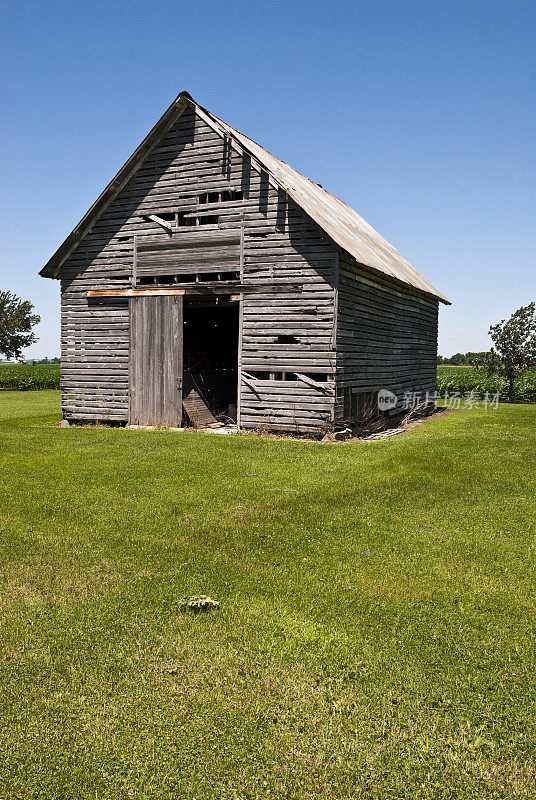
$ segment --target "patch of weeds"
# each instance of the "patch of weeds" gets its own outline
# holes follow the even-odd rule
[[[181,599],[179,606],[180,610],[183,612],[189,611],[195,613],[199,613],[211,611],[219,608],[219,602],[206,595],[198,595],[200,596],[185,597]]]

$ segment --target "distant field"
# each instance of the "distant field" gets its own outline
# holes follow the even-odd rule
[[[40,365],[24,364],[0,364],[0,388],[6,389],[25,390],[58,389],[60,385],[60,372],[58,364],[44,364]]]
[[[506,402],[508,397],[508,383],[505,377],[497,375],[488,377],[472,368],[463,366],[438,366],[438,392],[442,395],[458,392],[464,394],[471,391],[482,396],[487,392],[491,395],[500,394],[500,401]],[[516,402],[536,402],[536,370],[525,374],[516,380],[514,398]]]

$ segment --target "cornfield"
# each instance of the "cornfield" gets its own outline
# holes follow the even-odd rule
[[[54,389],[60,389],[60,372],[58,364],[44,364],[40,365],[24,364],[2,364],[0,367],[0,389],[23,390]]]
[[[498,375],[487,376],[471,368],[466,367],[438,366],[438,376],[437,380],[438,392],[441,396],[457,393],[464,395],[470,392],[482,396],[488,393],[492,396],[500,392],[500,400],[505,403],[508,398],[508,381],[504,376]],[[519,376],[515,381],[514,390],[514,402],[536,403],[536,370]]]

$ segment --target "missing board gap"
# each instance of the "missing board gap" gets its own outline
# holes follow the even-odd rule
[[[188,227],[195,226],[197,221],[195,216],[187,212],[178,212],[178,227]]]
[[[334,377],[332,375],[325,373],[318,373],[302,372],[298,373],[287,371],[270,371],[248,370],[248,374],[258,380],[272,381],[276,382],[295,381],[293,382],[300,381],[299,375],[303,375],[304,377],[314,381],[317,383],[326,383]]]
[[[193,272],[174,274],[144,276],[140,276],[137,281],[137,286],[165,285],[169,285],[185,283],[208,283],[238,281],[240,276],[238,270],[228,271],[219,272]]]
[[[318,383],[327,383],[333,377],[327,373],[307,372],[299,373],[310,379]]]
[[[277,343],[282,344],[295,344],[299,343],[299,339],[293,335],[283,334],[277,335]]]
[[[219,215],[200,215],[198,216],[189,212],[179,212],[178,217],[178,227],[192,227],[205,225],[218,224],[219,222]]]
[[[236,201],[243,199],[243,191],[239,190],[223,190],[219,191],[214,191],[204,192],[198,195],[198,199],[199,205],[215,204],[215,203]]]

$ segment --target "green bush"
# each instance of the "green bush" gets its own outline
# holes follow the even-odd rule
[[[446,392],[449,396],[456,392],[463,394],[473,392],[483,396],[487,391],[491,396],[499,392],[501,402],[506,402],[508,398],[508,381],[504,376],[498,375],[487,376],[483,373],[477,371],[470,368],[462,367],[439,366],[437,379],[438,393],[443,396]],[[536,370],[522,375],[515,381],[514,398],[515,402],[536,403]]]
[[[55,365],[5,364],[0,366],[0,388],[5,389],[20,390],[60,389],[60,374],[59,365]]]

